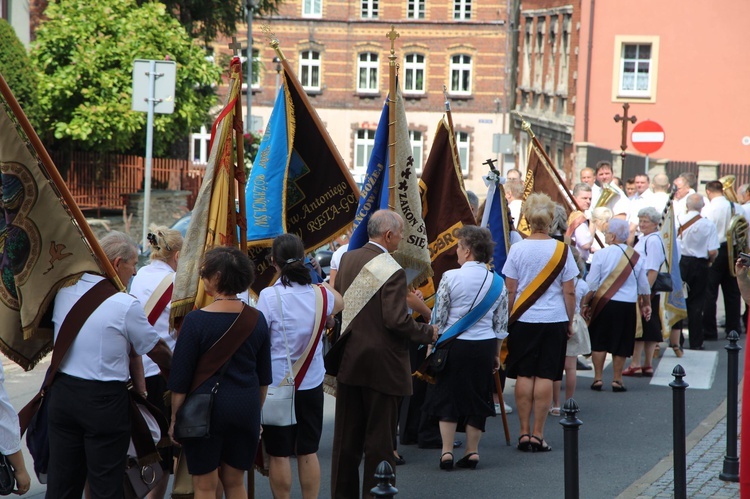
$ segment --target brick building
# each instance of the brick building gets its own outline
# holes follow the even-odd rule
[[[481,178],[488,171],[482,164],[487,158],[503,158],[500,148],[501,136],[509,130],[507,98],[511,82],[505,71],[509,44],[507,7],[485,0],[461,0],[429,2],[422,0],[296,0],[283,3],[280,12],[267,19],[255,19],[253,23],[253,53],[262,68],[252,84],[252,112],[256,128],[262,129],[268,121],[276,93],[277,66],[273,61],[275,55],[262,31],[262,25],[268,25],[280,42],[281,49],[291,64],[342,156],[358,180],[364,174],[381,110],[388,91],[388,60],[390,42],[386,36],[393,24],[399,35],[395,47],[415,158],[421,167],[426,160],[437,124],[444,112],[443,86],[445,85],[452,105],[453,116],[467,188],[481,193],[485,188]],[[226,44],[216,42],[217,51],[225,50]],[[513,166],[512,150],[506,160]]]
[[[531,125],[534,132],[555,166],[565,172],[569,182],[573,181],[575,112],[577,103],[576,93],[580,24],[580,0],[523,0],[518,35],[518,61],[516,97],[516,108]],[[519,168],[525,170],[528,135],[516,126],[515,137],[519,153]],[[515,123],[520,124],[518,117],[514,116]]]

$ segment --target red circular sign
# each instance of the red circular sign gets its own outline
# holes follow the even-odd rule
[[[651,154],[659,150],[662,146],[665,140],[665,133],[663,128],[657,123],[651,120],[647,120],[638,123],[634,126],[631,132],[631,141],[634,148],[638,151],[644,154]]]

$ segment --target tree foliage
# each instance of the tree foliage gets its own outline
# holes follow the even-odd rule
[[[0,72],[29,119],[34,126],[38,125],[38,108],[36,97],[38,81],[25,47],[18,38],[14,30],[7,21],[0,19],[0,68]]]
[[[107,152],[143,152],[147,113],[132,111],[132,72],[134,59],[172,60],[178,63],[174,114],[157,114],[154,123],[154,156],[164,155],[173,143],[185,139],[189,132],[207,121],[209,110],[216,100],[212,86],[218,82],[222,70],[206,59],[204,50],[193,42],[183,27],[167,13],[164,4],[148,3],[138,6],[135,0],[78,0],[74,2],[58,0],[50,2],[45,13],[48,19],[39,27],[32,55],[39,74],[39,103],[45,119],[44,129],[59,142],[67,143],[77,149]]]
[[[162,0],[174,17],[194,36],[202,40],[207,47],[216,38],[217,34],[223,34],[229,36],[236,34],[236,24],[246,24],[248,0]],[[282,0],[252,0],[254,15],[265,15],[276,13]],[[137,0],[142,4],[151,0]]]

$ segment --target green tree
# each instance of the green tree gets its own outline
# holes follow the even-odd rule
[[[248,0],[162,0],[170,13],[194,36],[201,39],[207,47],[214,40],[219,33],[229,36],[236,34],[236,24],[246,24]],[[254,15],[268,15],[277,12],[279,6],[283,0],[252,0]],[[152,0],[137,0],[142,4]]]
[[[167,13],[164,4],[148,3],[138,6],[135,0],[80,0],[73,2],[56,0],[50,3],[45,13],[48,19],[39,27],[32,55],[39,73],[39,101],[45,121],[45,128],[57,141],[77,149],[107,152],[144,152],[146,113],[132,111],[132,69],[134,59],[168,59],[177,62],[177,74],[174,114],[157,114],[154,123],[154,156],[164,155],[173,143],[184,140],[189,132],[207,121],[209,109],[217,101],[212,86],[219,81],[222,69],[206,59],[204,50],[193,42],[183,27]]]
[[[29,119],[35,127],[39,124],[38,119],[38,107],[36,99],[38,81],[25,47],[18,38],[14,30],[7,21],[0,19],[0,68],[0,72]]]

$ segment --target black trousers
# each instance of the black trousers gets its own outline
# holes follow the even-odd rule
[[[719,285],[721,287],[724,298],[726,321],[725,329],[727,333],[734,330],[741,334],[740,312],[741,306],[741,298],[736,279],[730,274],[727,247],[726,243],[721,243],[717,257],[708,271],[706,291],[703,313],[703,330],[705,339],[717,339],[716,307]]]
[[[129,406],[126,384],[122,382],[107,382],[86,380],[62,374],[57,375],[50,391],[48,404],[50,457],[46,497],[50,499],[81,499],[87,479],[89,484],[92,497],[96,499],[110,498],[119,499],[123,498],[123,484],[127,453],[130,437]]]
[[[687,286],[687,290],[686,303],[688,316],[687,320],[690,342],[690,348],[697,348],[703,345],[704,337],[703,326],[704,304],[706,296],[709,267],[707,258],[699,258],[687,256],[682,256],[680,262],[680,270],[682,278]]]

